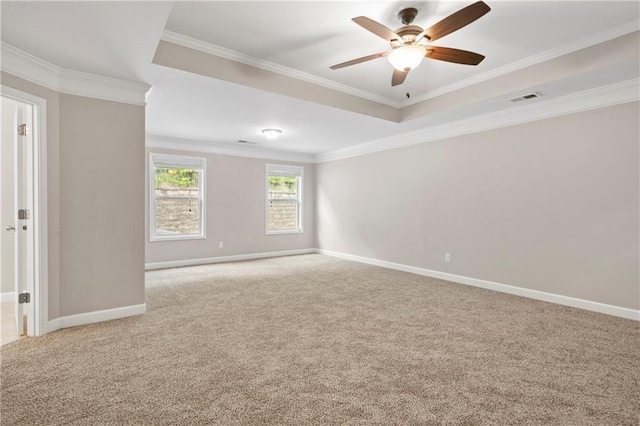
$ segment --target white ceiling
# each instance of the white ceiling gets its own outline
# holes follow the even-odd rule
[[[245,2],[1,2],[2,41],[63,68],[153,85],[147,107],[147,134],[218,144],[231,144],[240,139],[256,142],[255,147],[306,153],[327,152],[491,111],[514,107],[505,95],[495,99],[474,99],[472,90],[464,105],[396,123],[275,93],[154,64],[152,59],[164,30],[191,38],[255,63],[291,71],[290,75],[303,73],[316,81],[395,106],[408,105],[465,85],[470,80],[477,81],[516,70],[516,65],[580,47],[638,29],[639,2],[487,1],[492,11],[468,26],[433,44],[475,51],[488,57],[479,66],[473,67],[428,60],[411,73],[405,85],[394,88],[390,85],[391,67],[385,58],[335,71],[329,69],[329,65],[388,49],[386,42],[353,23],[351,17],[365,15],[394,29],[401,26],[395,15],[404,7],[412,6],[420,9],[415,24],[426,27],[472,2],[388,2],[277,1]],[[578,91],[639,77],[636,61],[531,88],[545,93],[542,101]],[[283,129],[282,138],[267,143],[259,132],[268,126]]]
[[[437,41],[434,45],[458,48],[484,54],[487,58],[476,67],[431,60],[426,61],[409,76],[405,84],[391,88],[392,67],[385,58],[338,70],[329,70],[330,66],[348,60],[389,49],[388,43],[352,22],[351,18],[364,15],[394,29],[402,26],[396,15],[403,7],[410,6],[420,9],[414,24],[427,28],[452,13],[474,2],[468,1],[400,2],[306,2],[179,2],[174,5],[166,25],[168,30],[254,57],[336,82],[396,101],[403,101],[408,90],[414,97],[470,77],[493,70],[523,59],[576,41],[638,19],[638,4],[633,2],[487,1],[492,10],[475,22]]]

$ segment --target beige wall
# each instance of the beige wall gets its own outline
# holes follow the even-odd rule
[[[48,318],[144,303],[144,262],[157,262],[318,247],[630,308],[639,309],[639,158],[638,103],[627,104],[394,150],[305,167],[305,232],[301,235],[265,236],[264,164],[273,161],[207,154],[207,240],[149,243],[145,218],[145,196],[144,107],[61,94],[2,72],[2,84],[47,99],[48,270]],[[444,263],[444,252],[452,253],[452,263]],[[224,249],[218,249],[217,241],[225,242]]]
[[[378,153],[316,165],[318,221],[318,243],[320,248],[604,303],[634,309],[640,308],[639,281],[639,111],[637,102]],[[445,252],[452,253],[452,263],[444,262]]]
[[[1,84],[47,99],[47,193],[48,247],[48,311],[50,320],[63,316],[144,303],[144,107],[58,93],[3,72]],[[127,206],[126,212],[119,208],[123,203]]]
[[[304,187],[303,234],[265,235],[265,176],[267,163],[288,164],[294,163],[221,155],[151,149],[146,152],[157,152],[206,157],[207,162],[206,191],[206,239],[173,241],[149,241],[148,222],[145,227],[146,237],[146,263],[208,258],[235,255],[314,248],[315,244],[315,166],[311,164],[294,164],[304,166]],[[218,241],[224,241],[224,249],[218,249]]]
[[[144,303],[144,147],[145,107],[61,94],[60,99],[60,202],[60,259],[61,263],[60,276],[62,285],[60,295],[61,315],[66,315],[114,308]]]

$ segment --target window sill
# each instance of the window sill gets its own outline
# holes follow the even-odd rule
[[[206,239],[206,236],[202,235],[182,235],[178,236],[156,236],[150,237],[149,242],[161,242],[172,241],[193,240],[197,240]]]
[[[294,230],[278,230],[268,231],[267,230],[266,235],[279,235],[298,234],[302,234],[303,232],[302,230],[298,229]]]

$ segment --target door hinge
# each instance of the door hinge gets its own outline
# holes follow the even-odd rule
[[[18,135],[21,136],[25,136],[29,133],[28,132],[27,124],[20,124],[22,125],[18,125]]]
[[[30,213],[29,209],[19,209],[18,212],[18,219],[21,220],[26,220],[30,218]]]
[[[18,299],[18,303],[21,304],[26,303],[30,303],[30,293],[26,292],[22,293],[20,293]]]

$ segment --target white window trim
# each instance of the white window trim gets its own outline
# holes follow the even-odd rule
[[[304,206],[303,201],[304,171],[304,167],[278,164],[266,164],[265,171],[265,223],[266,235],[276,235],[299,234],[303,234],[303,210]],[[298,204],[298,228],[290,230],[269,230],[269,183],[270,169],[275,169],[284,171],[288,171],[299,176],[298,191],[298,196],[297,200]]]
[[[149,154],[148,170],[149,212],[149,242],[168,241],[206,239],[206,199],[205,195],[206,187],[206,169],[207,165],[205,157],[201,157],[178,155],[153,152]],[[170,163],[174,162],[178,164],[182,162],[186,163],[185,166],[189,166],[189,162],[196,168],[201,168],[201,175],[199,181],[199,199],[201,227],[201,233],[196,235],[156,235],[155,184],[155,165],[158,160],[163,160]]]

